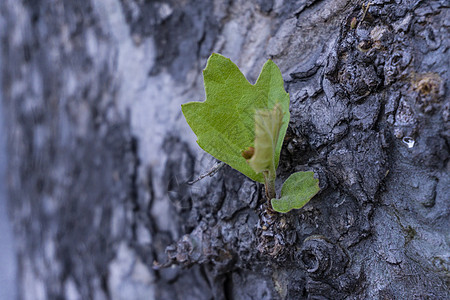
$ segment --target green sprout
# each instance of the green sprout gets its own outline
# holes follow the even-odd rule
[[[303,207],[320,189],[313,172],[300,172],[292,174],[283,185],[280,199],[276,199],[275,185],[276,171],[279,161],[281,149],[290,118],[289,107],[290,98],[284,89],[284,83],[280,70],[273,61],[269,60],[265,63],[255,85],[250,84],[234,63],[229,59],[215,53],[210,56],[203,74],[207,101],[201,102],[190,102],[182,105],[182,111],[189,125],[197,136],[197,142],[201,148],[216,158],[242,173],[251,179],[265,184],[266,197],[271,203],[274,210],[283,213]]]

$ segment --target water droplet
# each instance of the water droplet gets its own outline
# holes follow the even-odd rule
[[[406,144],[408,148],[410,148],[414,147],[415,142],[413,138],[406,136],[407,137],[403,137],[402,141]]]

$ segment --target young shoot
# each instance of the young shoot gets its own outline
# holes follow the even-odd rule
[[[255,84],[251,85],[233,62],[229,59],[217,54],[212,54],[203,73],[206,96],[206,102],[190,102],[182,105],[182,111],[189,125],[197,136],[197,142],[201,148],[219,160],[229,165],[253,180],[264,183],[266,197],[271,203],[274,210],[283,213],[293,209],[301,208],[305,204],[319,191],[318,180],[314,178],[314,172],[301,172],[292,174],[283,185],[281,192],[281,198],[277,199],[275,189],[276,172],[279,161],[281,149],[290,118],[289,107],[290,98],[284,89],[284,83],[280,70],[273,61],[269,60],[265,63],[261,72]]]

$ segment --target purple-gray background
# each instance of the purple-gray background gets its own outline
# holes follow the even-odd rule
[[[5,131],[3,130],[4,122],[2,105],[1,92],[0,94],[0,300],[9,300],[15,298],[15,264],[16,260],[14,255],[12,230],[10,222],[7,215],[7,208],[5,188],[5,179],[6,181],[5,172],[6,159],[5,150]],[[0,66],[2,65],[0,60]]]

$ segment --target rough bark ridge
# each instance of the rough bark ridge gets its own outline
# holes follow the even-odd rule
[[[1,2],[2,88],[8,134],[10,211],[17,235],[21,299],[433,299],[450,298],[449,289],[449,141],[448,62],[450,15],[448,1],[372,0],[370,6],[355,0],[291,1],[141,1],[135,0],[75,1],[28,1],[6,0]],[[210,168],[215,160],[200,151],[180,112],[180,103],[204,99],[200,72],[212,51],[219,52],[235,61],[252,82],[267,58],[272,58],[280,66],[291,98],[291,121],[279,164],[280,181],[297,170],[312,169],[320,176],[322,192],[301,210],[275,216],[265,213],[262,187],[227,166],[212,178],[207,178],[190,187],[187,182]],[[154,261],[180,264],[175,268],[153,270]]]

